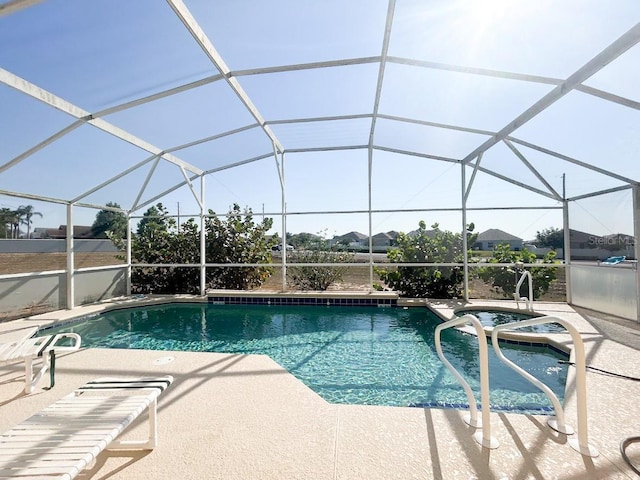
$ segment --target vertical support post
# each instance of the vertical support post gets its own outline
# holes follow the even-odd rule
[[[282,229],[282,246],[281,251],[282,257],[282,291],[286,291],[287,259],[287,211],[286,198],[285,175],[285,160],[284,151],[281,154],[281,189]],[[275,150],[275,143],[274,148]]]
[[[467,198],[466,191],[466,177],[465,164],[461,162],[461,177],[462,219],[462,239],[463,261],[463,298],[466,303],[468,300],[469,283],[468,266],[468,252],[467,231],[466,202]]]
[[[130,211],[127,215],[127,224],[126,247],[126,260],[127,264],[126,279],[126,295],[131,297],[132,291],[132,245],[131,222],[131,214]]]
[[[75,305],[75,287],[74,256],[74,243],[73,234],[74,230],[73,223],[73,206],[70,202],[67,206],[67,221],[66,248],[67,264],[66,285],[67,289],[66,296],[66,309],[73,309]]]
[[[633,205],[633,214],[634,236],[634,254],[636,261],[636,274],[635,278],[636,284],[636,295],[637,309],[636,320],[640,322],[640,270],[637,266],[637,260],[639,259],[640,251],[640,246],[639,242],[640,236],[640,188],[637,184],[632,187]]]
[[[373,256],[372,233],[372,185],[372,167],[373,169],[372,159],[373,155],[372,148],[368,148],[368,229],[369,263],[369,291],[373,291]]]
[[[205,185],[205,178],[203,173],[200,177],[200,255],[200,295],[202,296],[206,295],[206,224]]]
[[[565,270],[566,299],[568,304],[572,304],[572,294],[571,271],[571,259],[570,236],[569,213],[569,204],[566,198],[565,174],[563,174],[563,236],[564,238],[563,251]]]

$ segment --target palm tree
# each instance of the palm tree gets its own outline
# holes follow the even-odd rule
[[[16,210],[9,211],[8,221],[10,225],[11,229],[11,238],[19,238],[19,227],[21,219],[20,211]]]
[[[27,237],[25,238],[30,238],[30,231],[32,222],[31,218],[35,215],[39,216],[41,218],[43,217],[42,213],[34,211],[34,207],[31,205],[24,206],[20,206],[17,211],[18,216],[20,224],[27,225]]]
[[[0,224],[2,229],[0,232],[0,238],[8,238],[12,231],[11,229],[12,225],[11,221],[13,216],[12,213],[13,213],[9,208],[3,207],[0,211]]]

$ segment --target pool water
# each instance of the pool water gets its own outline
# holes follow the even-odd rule
[[[467,403],[463,389],[439,360],[434,345],[434,329],[442,321],[426,308],[327,307],[182,304],[167,304],[112,311],[58,327],[57,331],[79,332],[86,347],[262,354],[268,355],[329,402],[336,403],[403,406],[464,407]],[[499,361],[490,348],[491,409],[530,412],[550,411],[551,406],[544,394]],[[545,348],[503,345],[505,355],[548,385],[562,401],[568,368],[557,361],[566,357]],[[465,377],[479,397],[478,351],[476,337],[446,329],[442,336],[443,351],[449,360]]]
[[[535,318],[538,316],[514,311],[467,309],[455,312],[456,316],[462,316],[465,314],[472,314],[477,318],[483,326],[495,326]],[[546,324],[523,327],[515,329],[517,332],[530,333],[561,333],[567,331],[560,323],[550,323]]]

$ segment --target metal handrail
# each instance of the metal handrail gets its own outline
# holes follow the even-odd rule
[[[489,381],[488,356],[488,349],[485,331],[479,320],[473,315],[467,314],[460,317],[452,319],[437,326],[435,330],[435,342],[437,353],[440,359],[463,387],[467,396],[469,407],[469,416],[464,419],[467,424],[475,428],[482,428],[482,432],[476,432],[473,436],[475,441],[484,447],[495,449],[500,445],[496,438],[491,437],[490,422]],[[445,357],[442,350],[441,341],[441,334],[442,330],[459,326],[471,322],[476,331],[479,345],[480,377],[481,391],[482,417],[481,422],[477,416],[477,407],[474,395],[468,383]]]
[[[526,307],[528,311],[533,309],[533,294],[532,275],[528,270],[524,270],[517,284],[515,289],[514,298],[516,302],[517,307],[519,308],[519,301],[525,298],[526,302]],[[528,280],[528,288],[529,292],[528,297],[520,297],[520,288],[526,277]]]
[[[495,326],[492,332],[492,344],[500,360],[542,390],[553,403],[556,417],[548,421],[549,426],[559,432],[569,434],[573,433],[571,427],[564,424],[564,411],[555,394],[544,384],[504,356],[499,346],[498,336],[501,331],[508,329],[516,329],[529,326],[551,323],[559,323],[570,333],[574,346],[573,350],[576,370],[576,392],[578,427],[578,438],[569,439],[568,443],[573,449],[586,456],[595,457],[599,455],[597,449],[588,443],[587,409],[586,400],[586,365],[584,345],[577,329],[570,322],[555,316],[542,317]]]

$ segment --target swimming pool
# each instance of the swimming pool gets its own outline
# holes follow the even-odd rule
[[[439,360],[434,345],[434,329],[442,321],[427,308],[325,307],[183,304],[178,303],[116,310],[60,326],[54,330],[79,332],[86,347],[217,352],[268,355],[329,402],[338,403],[400,406],[465,407],[466,398],[462,388]],[[533,411],[550,410],[550,403],[541,392],[501,363],[490,350],[491,388],[491,405],[494,410]],[[545,348],[504,345],[504,354],[550,386],[561,400],[564,396],[567,367],[557,362],[565,356]],[[478,351],[476,337],[447,329],[442,336],[444,354],[464,375],[479,397]]]
[[[472,314],[480,321],[483,326],[494,326],[535,318],[538,316],[516,311],[482,309],[463,309],[455,312],[455,316],[462,316],[465,314]],[[515,331],[526,333],[566,333],[566,329],[561,325],[557,323],[545,324],[519,328]]]

